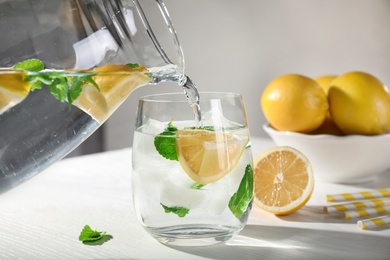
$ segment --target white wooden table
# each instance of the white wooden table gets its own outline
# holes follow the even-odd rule
[[[390,228],[372,231],[359,230],[356,225],[356,220],[350,221],[324,214],[318,209],[327,204],[323,196],[328,193],[351,192],[376,188],[390,187],[390,173],[382,174],[374,182],[353,186],[316,182],[314,194],[306,206],[293,214],[282,217],[276,217],[259,209],[254,205],[248,224],[240,234],[226,244],[204,247],[170,247],[160,244],[148,235],[137,222],[133,207],[131,195],[131,148],[62,160],[32,179],[0,196],[0,259],[390,259]],[[78,236],[85,223],[96,229],[106,231],[113,238],[101,245],[93,246],[86,245],[78,241]],[[253,139],[253,150],[255,155],[274,144],[269,139]]]

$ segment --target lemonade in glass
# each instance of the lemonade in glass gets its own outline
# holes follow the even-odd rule
[[[227,93],[200,93],[201,121],[194,119],[193,111],[182,93],[145,96],[139,100],[135,133],[134,134],[132,162],[132,189],[135,209],[138,219],[148,233],[163,243],[175,245],[206,245],[227,241],[240,231],[245,226],[252,206],[253,188],[253,166],[249,132],[242,98],[239,94]]]

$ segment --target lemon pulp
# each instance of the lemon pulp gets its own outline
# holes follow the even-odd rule
[[[243,152],[248,142],[248,138],[239,138],[232,134],[202,130],[178,130],[177,133],[176,148],[180,164],[185,172],[197,183],[204,184],[215,182],[222,178],[234,168],[240,159]]]

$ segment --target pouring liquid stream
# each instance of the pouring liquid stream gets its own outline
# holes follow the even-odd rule
[[[192,81],[187,75],[186,78],[186,82],[182,85],[184,92],[191,107],[193,111],[195,118],[195,122],[197,127],[201,127],[202,126],[201,115],[201,111],[199,101],[200,97],[197,89],[195,85]]]

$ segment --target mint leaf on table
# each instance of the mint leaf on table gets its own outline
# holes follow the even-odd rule
[[[176,151],[176,137],[175,139],[177,129],[176,127],[172,125],[172,121],[171,121],[162,133],[161,133],[154,138],[154,144],[156,149],[160,155],[167,159],[172,160],[178,161],[178,157]]]
[[[240,218],[245,212],[247,209],[249,204],[252,199],[253,195],[253,171],[252,166],[248,164],[245,169],[245,173],[240,183],[239,187],[237,191],[231,198],[228,204],[229,208],[236,218]]]
[[[164,209],[165,213],[171,213],[175,214],[181,218],[188,214],[190,210],[188,208],[176,206],[174,207],[169,207],[161,203],[160,203],[161,205]]]
[[[103,232],[94,230],[93,231],[89,225],[85,225],[79,236],[79,240],[83,242],[91,242],[96,241],[101,239],[105,236],[106,232]]]

